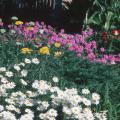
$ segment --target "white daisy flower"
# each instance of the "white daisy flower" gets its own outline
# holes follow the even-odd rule
[[[26,70],[22,70],[21,73],[22,77],[26,77],[28,73],[28,71]]]
[[[35,58],[33,58],[32,61],[32,63],[37,64],[41,63],[40,62],[39,59]]]
[[[24,85],[25,85],[26,87],[27,83],[25,80],[21,79],[20,78],[20,82]]]
[[[90,93],[91,92],[87,89],[86,88],[82,89],[82,94],[85,94],[86,95]]]
[[[0,72],[5,72],[6,70],[6,68],[4,67],[0,67]]]
[[[14,67],[15,70],[20,71],[21,70],[19,65],[15,64]]]
[[[13,72],[9,71],[8,70],[5,74],[5,76],[10,77],[12,77],[13,76]]]
[[[53,78],[53,82],[58,83],[59,81],[58,77],[53,77],[52,80]]]
[[[4,108],[1,104],[0,107],[0,112],[4,110]]]
[[[18,20],[18,17],[14,16],[10,18],[12,19],[10,20],[16,20],[14,21]]]
[[[30,64],[31,62],[31,60],[27,58],[25,58],[25,62],[26,64]]]
[[[100,99],[100,95],[96,93],[92,93],[92,100],[95,101],[99,101]]]
[[[83,98],[82,100],[84,104],[84,105],[89,106],[91,105],[91,101],[86,98]]]

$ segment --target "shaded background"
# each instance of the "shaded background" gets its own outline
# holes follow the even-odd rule
[[[11,16],[16,16],[20,18],[20,20],[27,21],[43,21],[47,24],[51,25],[55,27],[59,30],[60,29],[64,28],[67,32],[71,33],[76,32],[80,32],[87,9],[90,8],[91,4],[90,5],[90,0],[73,0],[73,1],[70,6],[69,4],[69,9],[63,9],[61,6],[60,1],[63,1],[61,0],[56,0],[57,2],[59,1],[54,10],[53,6],[50,7],[49,5],[42,2],[38,2],[40,0],[0,0],[0,16],[6,24],[10,23],[10,20]],[[37,3],[37,6],[36,4]]]

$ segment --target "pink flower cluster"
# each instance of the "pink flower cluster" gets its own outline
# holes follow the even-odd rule
[[[30,22],[26,22],[25,24],[19,25],[11,24],[13,25],[8,25],[8,28],[15,31],[17,35],[22,35],[25,41],[27,41],[34,40],[38,38],[40,39],[47,44],[51,45],[56,43],[56,42],[61,44],[61,46],[66,48],[70,51],[71,51],[75,52],[77,56],[81,58],[88,59],[93,62],[97,62],[105,64],[111,64],[120,63],[120,53],[119,55],[105,54],[105,50],[102,46],[102,48],[97,48],[97,44],[96,46],[97,40],[88,41],[87,39],[91,37],[94,33],[92,29],[90,29],[90,28],[85,31],[82,31],[81,34],[77,34],[71,35],[73,34],[66,34],[63,29],[58,33],[54,31],[54,29],[50,26],[46,26],[43,21],[41,24],[38,22],[37,22],[30,24]],[[37,45],[40,46],[40,40]]]
[[[89,32],[89,28],[88,31],[83,31],[81,35],[79,34],[71,35],[63,33],[57,33],[59,34],[54,33],[50,39],[48,40],[48,44],[52,45],[53,44],[56,42],[60,43],[63,46],[68,48],[68,50],[73,51],[75,52],[77,56],[82,58],[86,58],[93,62],[97,62],[105,64],[112,64],[119,63],[120,61],[120,54],[118,55],[111,55],[113,54],[109,55],[105,54],[105,49],[103,47],[99,49],[101,50],[99,52],[96,44],[97,41],[95,40],[88,42],[87,43],[86,38],[91,37],[89,36],[93,35],[93,30],[90,34]]]
[[[40,25],[39,22],[36,22],[32,25],[29,24],[29,22],[25,22],[27,23],[21,25],[17,25],[11,24],[13,25],[8,25],[8,28],[11,30],[15,30],[18,35],[22,35],[23,36],[25,41],[27,41],[33,39],[37,37],[38,33],[40,34],[40,31],[41,33],[43,29],[41,28],[44,27]]]
[[[0,21],[0,27],[3,27],[3,23],[4,22]]]

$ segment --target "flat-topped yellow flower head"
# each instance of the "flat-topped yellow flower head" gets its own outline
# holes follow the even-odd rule
[[[40,54],[48,54],[46,55],[50,54],[49,49],[47,46],[45,46],[39,49],[39,51]]]
[[[32,31],[33,29],[34,28],[30,26],[26,28],[29,30]]]
[[[17,21],[16,20],[15,25],[22,25],[24,23],[21,21]]]
[[[56,43],[54,44],[56,48],[59,48],[61,45],[62,44],[58,42],[54,42]]]
[[[29,48],[22,48],[21,51],[21,53],[25,54],[29,53],[28,54],[32,52],[33,50]]]

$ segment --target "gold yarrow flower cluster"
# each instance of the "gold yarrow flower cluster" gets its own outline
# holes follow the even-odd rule
[[[50,53],[49,48],[46,46],[45,46],[41,48],[40,47],[39,52],[41,54],[43,54],[46,55],[44,54],[49,55]]]

